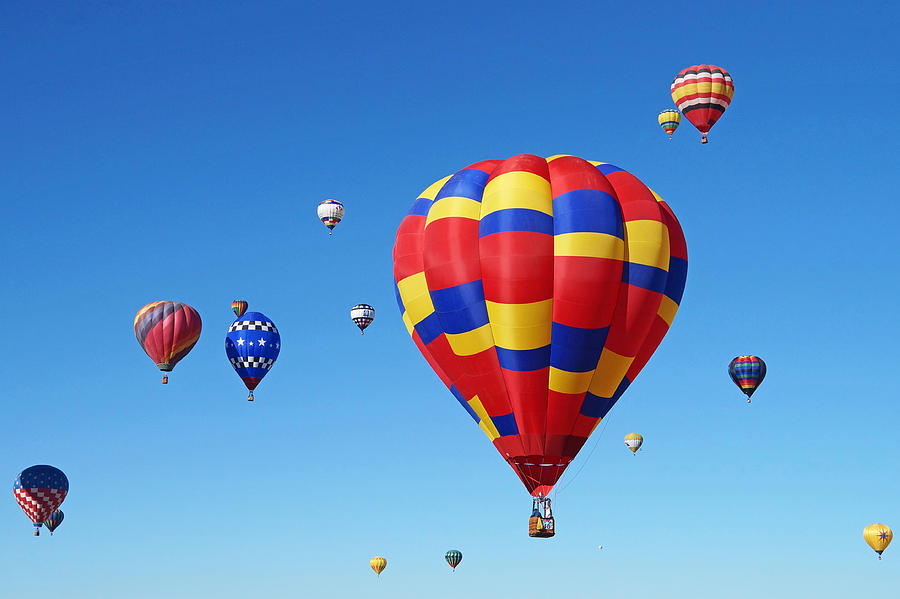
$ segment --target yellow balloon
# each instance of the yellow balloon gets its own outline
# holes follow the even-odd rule
[[[370,566],[373,570],[378,576],[384,570],[387,564],[387,560],[383,557],[379,556],[375,556],[370,561]]]
[[[630,433],[625,436],[624,440],[627,447],[634,453],[640,448],[643,442],[643,438],[640,434],[636,433]]]
[[[864,539],[873,550],[879,555],[879,559],[881,559],[881,555],[891,542],[892,538],[892,532],[889,526],[878,523],[867,526],[863,531]]]

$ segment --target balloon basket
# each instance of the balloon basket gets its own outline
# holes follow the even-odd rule
[[[168,382],[168,376],[164,375],[162,378],[162,384],[167,384]]]
[[[552,514],[551,501],[548,497],[538,496],[533,499],[533,506],[532,513],[529,519],[529,537],[538,538],[548,538],[555,535],[555,521]]]
[[[254,401],[254,397],[253,393],[250,393],[248,396],[247,400],[248,402],[252,402]]]

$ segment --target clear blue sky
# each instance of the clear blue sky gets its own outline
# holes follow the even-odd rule
[[[754,4],[702,2],[630,6],[619,3],[334,3],[6,2],[0,8],[0,196],[3,208],[4,389],[0,473],[11,486],[0,513],[0,578],[8,595],[42,598],[447,597],[609,597],[846,599],[866,589],[897,588],[900,548],[891,547],[880,564],[862,540],[862,527],[878,520],[900,529],[896,382],[897,212],[898,9],[889,2]],[[401,322],[392,290],[391,251],[395,229],[422,188],[471,162],[521,153],[566,153],[617,164],[637,175],[670,203],[685,229],[691,263],[682,308],[659,350],[557,487],[557,537],[546,542],[525,536],[530,501],[521,483],[417,353]],[[704,145],[686,120],[670,144],[656,122],[675,72],[698,61],[722,65],[735,77],[735,99]],[[157,298],[186,301],[204,317],[203,335],[165,387],[133,337],[133,313]],[[251,406],[223,351],[231,300],[241,296],[276,322],[283,338],[282,353]],[[19,470],[43,462],[62,468],[71,480],[65,522],[54,537],[35,538],[10,489]],[[749,407],[725,373],[729,359],[745,352],[764,356],[770,373]],[[345,202],[347,216],[330,239],[314,210],[328,196]],[[377,319],[363,338],[349,320],[349,307],[360,301],[376,306]],[[632,430],[644,433],[645,449],[633,458],[621,438]],[[465,558],[453,576],[441,557],[452,547]],[[376,553],[390,561],[379,581],[367,566]]]

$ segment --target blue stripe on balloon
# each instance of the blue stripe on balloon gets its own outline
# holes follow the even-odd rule
[[[497,430],[502,437],[518,434],[519,432],[515,418],[514,413],[511,413],[503,415],[489,417]]]
[[[481,218],[479,225],[479,237],[485,237],[492,234],[504,232],[520,232],[524,231],[542,233],[549,235],[553,235],[553,217],[545,213],[539,211],[521,208],[509,208],[493,212]]]
[[[615,172],[624,170],[612,164],[600,164],[595,167],[605,176]]]
[[[595,369],[607,337],[609,328],[587,329],[573,327],[553,322],[551,336],[551,349],[550,365],[555,368],[569,372],[587,372]]]
[[[551,345],[546,346],[534,349],[526,350],[513,350],[496,346],[496,349],[500,366],[507,370],[519,372],[526,372],[538,370],[547,367],[550,361]]]
[[[662,293],[665,289],[668,275],[667,271],[659,268],[630,262],[623,262],[622,282],[644,289],[655,292]]]
[[[610,410],[625,391],[630,384],[630,382],[627,377],[622,380],[611,398],[602,398],[590,392],[586,393],[580,412],[583,415],[590,417],[604,417]]]
[[[489,323],[483,290],[482,281],[478,279],[470,282],[443,289],[430,291],[432,302],[439,317],[441,325],[446,333],[451,334],[466,333]]]
[[[685,286],[687,273],[687,260],[676,257],[671,257],[669,265],[667,281],[666,282],[665,295],[675,302],[676,304],[680,304],[683,294]]]
[[[450,390],[453,395],[458,401],[465,409],[477,424],[481,421],[477,414],[470,406],[459,391],[455,386],[456,385],[451,385]]]
[[[414,326],[415,331],[418,333],[421,340],[424,345],[427,345],[433,341],[443,333],[443,331],[440,320],[437,314],[433,312]]]
[[[439,200],[446,197],[459,197],[468,198],[481,203],[484,188],[490,175],[482,170],[474,169],[464,169],[451,176],[448,180],[442,187],[436,196],[435,201]]]
[[[553,199],[553,233],[557,235],[575,232],[591,232],[604,233],[624,239],[623,219],[617,200],[609,194],[600,190],[588,189],[580,189],[565,193]]]
[[[408,212],[408,215],[416,215],[427,216],[432,204],[433,204],[433,200],[428,200],[430,199],[420,197],[414,202],[412,206]]]

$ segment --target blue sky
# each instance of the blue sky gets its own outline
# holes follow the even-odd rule
[[[867,588],[895,586],[900,567],[893,547],[879,564],[860,533],[872,521],[900,526],[895,353],[897,127],[896,7],[888,3],[722,4],[486,3],[316,3],[7,3],[0,6],[0,196],[4,205],[2,298],[7,310],[1,472],[11,481],[24,467],[45,462],[64,469],[72,485],[56,536],[36,538],[10,493],[0,516],[0,572],[10,596],[93,598],[220,597],[544,597],[550,589],[566,597],[644,595],[674,598],[847,597]],[[557,486],[557,537],[542,542],[525,536],[530,501],[518,479],[422,360],[400,321],[392,289],[391,251],[395,229],[422,188],[471,162],[520,154],[570,154],[617,164],[638,176],[668,201],[684,227],[691,262],[682,307],[664,343]],[[674,73],[700,61],[724,66],[735,77],[735,99],[704,145],[686,120],[669,143],[656,123]],[[198,344],[165,386],[133,338],[132,319],[138,308],[158,298],[185,301],[200,310],[205,326]],[[239,296],[276,321],[283,339],[282,353],[251,406],[223,351],[231,301]],[[745,352],[765,357],[770,373],[749,407],[726,375],[728,360]],[[344,201],[348,213],[331,239],[314,214],[317,203],[330,196]],[[349,307],[361,301],[377,307],[376,321],[362,338],[349,319]],[[633,429],[645,435],[644,449],[633,458],[621,438]],[[452,547],[464,552],[462,565],[451,575],[441,556]],[[367,567],[376,553],[390,561],[380,580]]]

